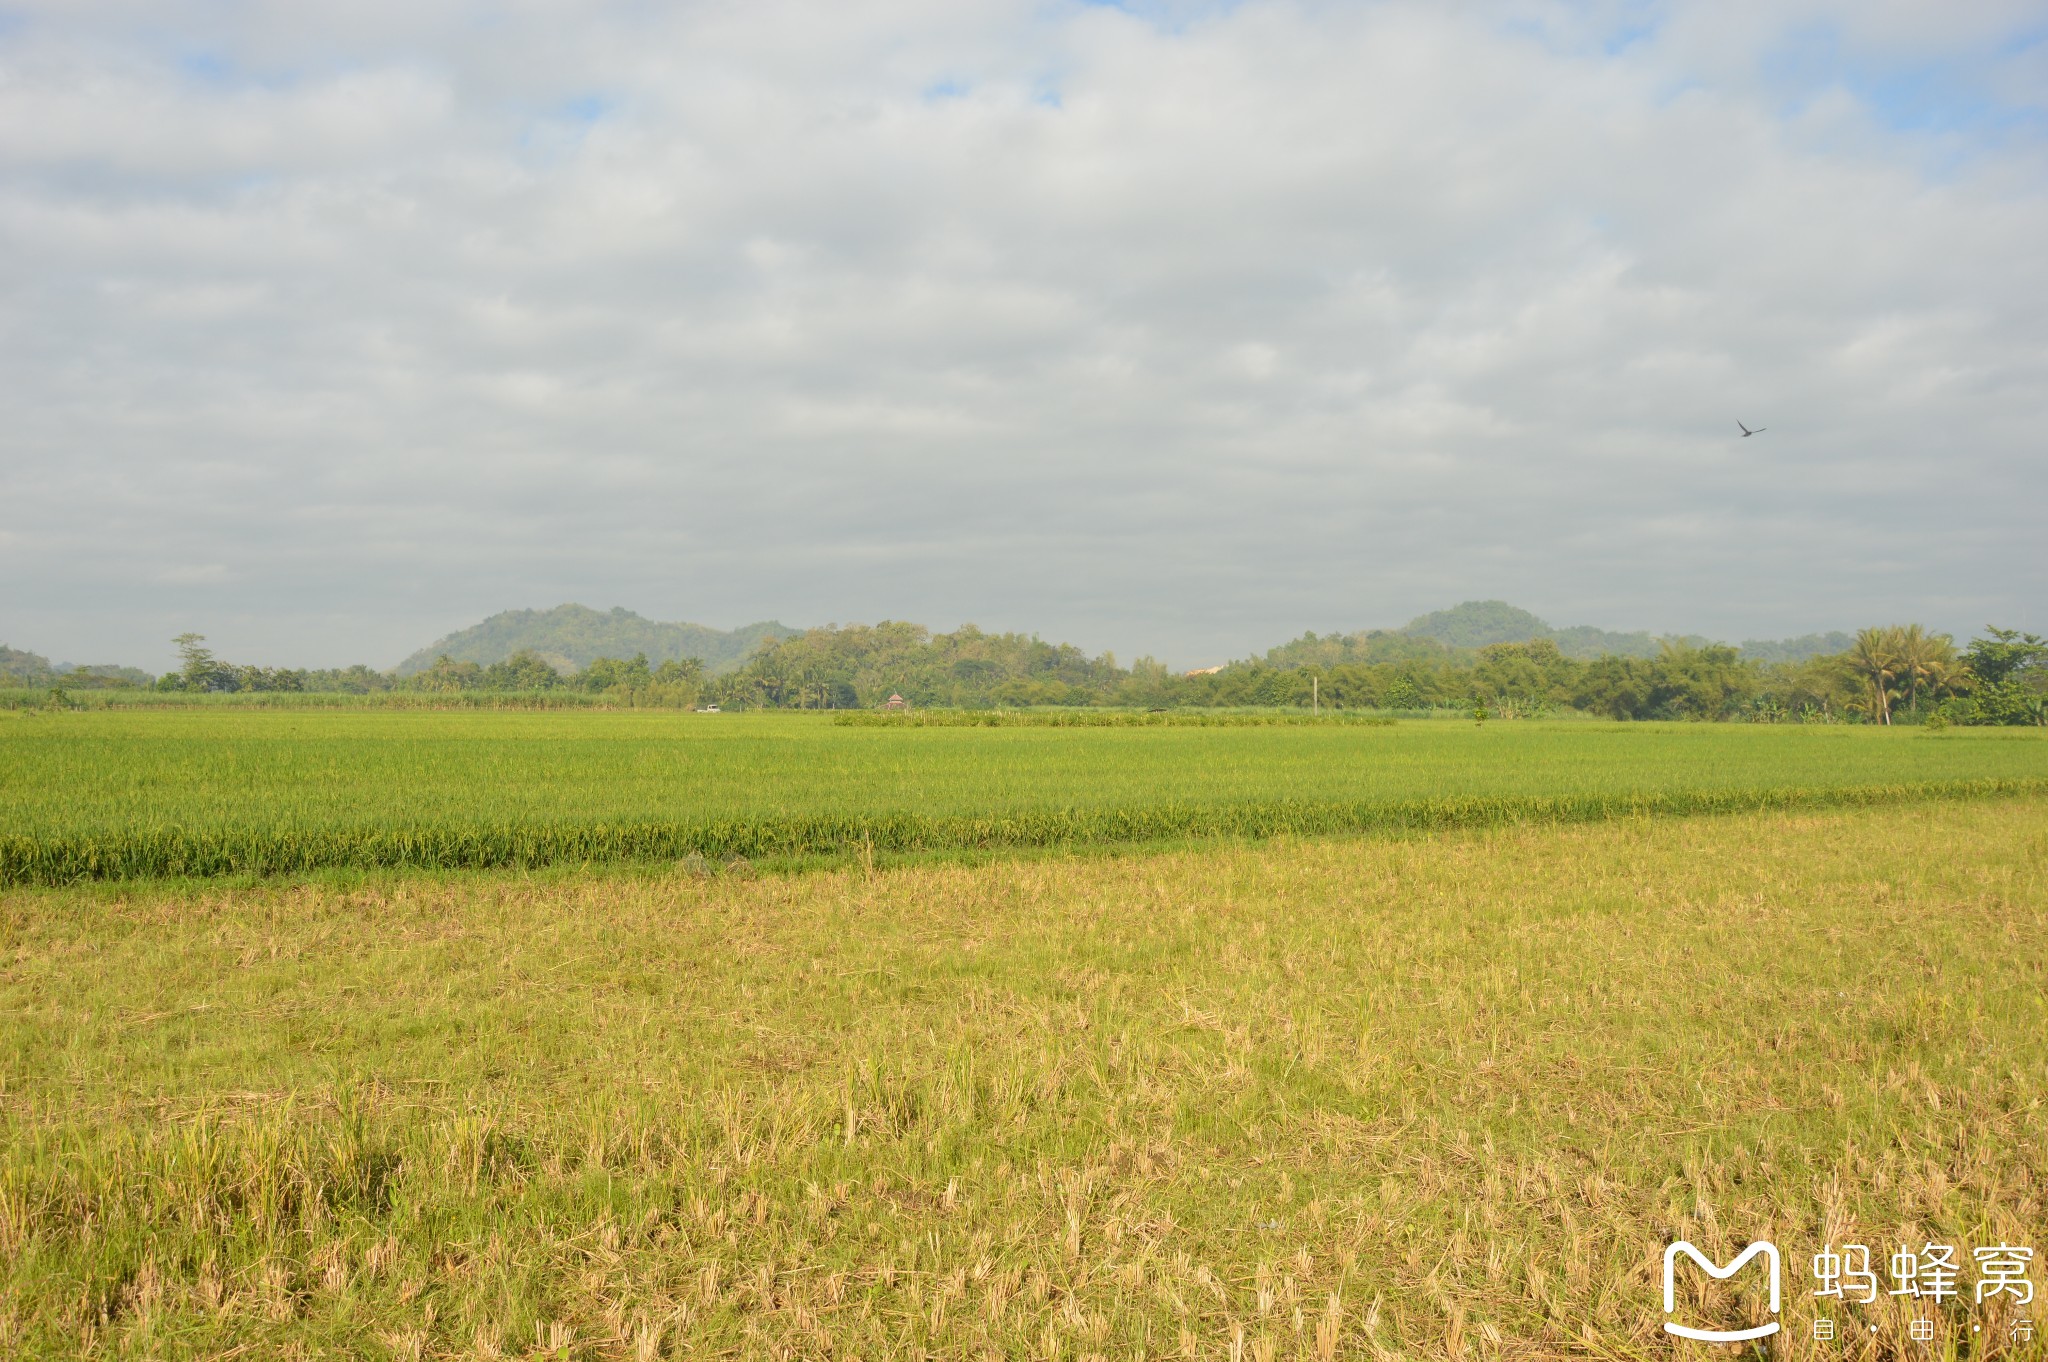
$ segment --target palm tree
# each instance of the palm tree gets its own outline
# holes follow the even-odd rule
[[[1895,631],[1898,675],[1908,683],[1911,708],[1917,711],[1920,690],[1924,682],[1931,694],[1936,694],[1948,685],[1956,664],[1952,638],[1944,634],[1928,634],[1916,623]]]
[[[1882,629],[1868,628],[1861,630],[1847,656],[1851,668],[1870,686],[1872,713],[1882,724],[1890,725],[1890,687],[1899,675],[1901,644],[1904,631],[1896,627]]]

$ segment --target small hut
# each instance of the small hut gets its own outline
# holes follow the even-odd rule
[[[883,705],[882,709],[889,711],[904,711],[908,709],[908,704],[901,695],[893,693]]]

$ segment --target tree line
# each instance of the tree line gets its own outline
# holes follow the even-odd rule
[[[739,670],[713,676],[699,660],[598,659],[579,671],[525,650],[490,665],[444,657],[405,679],[362,666],[328,671],[237,666],[216,658],[196,633],[178,637],[182,667],[155,683],[166,691],[579,692],[629,704],[750,709],[850,709],[878,707],[894,696],[917,708],[1105,706],[1147,709],[1186,707],[1320,707],[1402,712],[1471,711],[1505,719],[1576,711],[1610,718],[1819,723],[2048,724],[2048,640],[1995,626],[1960,649],[1952,637],[1911,625],[1861,630],[1845,652],[1783,663],[1746,658],[1731,646],[1668,639],[1656,655],[1571,658],[1549,637],[1468,649],[1393,630],[1318,639],[1312,632],[1259,658],[1201,672],[1176,673],[1150,657],[1130,663],[1017,633],[986,633],[971,625],[939,635],[915,624],[887,621],[874,625],[827,626],[764,642]]]
[[[1115,658],[1014,634],[988,634],[972,627],[937,635],[911,624],[813,629],[763,648],[737,673],[716,682],[725,704],[777,708],[871,708],[896,695],[919,707],[1110,705],[1128,707],[1311,707],[1402,711],[1473,710],[1507,718],[1576,711],[1613,718],[1878,723],[2041,724],[2048,687],[2048,641],[1996,626],[1960,650],[1951,637],[1911,625],[1863,630],[1845,652],[1780,663],[1745,658],[1732,646],[1669,640],[1654,657],[1611,655],[1574,660],[1548,638],[1463,649],[1396,631],[1345,637],[1343,662],[1310,661],[1320,650],[1313,634],[1257,659],[1199,673],[1176,674],[1149,657],[1121,667]]]
[[[198,633],[186,633],[173,640],[180,652],[181,668],[156,679],[154,689],[163,692],[248,693],[285,692],[370,694],[375,693],[525,693],[566,690],[597,694],[644,694],[644,703],[694,704],[704,680],[704,664],[693,657],[651,666],[643,653],[630,660],[599,658],[582,670],[564,669],[531,650],[522,650],[497,663],[483,664],[440,656],[431,666],[404,678],[360,664],[340,669],[268,668],[230,663],[215,656]]]
[[[114,664],[73,665],[52,663],[44,656],[0,644],[0,687],[33,688],[60,686],[84,690],[107,689],[129,689],[148,685],[152,679],[149,674],[138,669]]]

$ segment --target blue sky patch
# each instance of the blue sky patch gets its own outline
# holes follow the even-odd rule
[[[594,123],[608,116],[615,107],[612,99],[596,94],[584,94],[571,99],[560,106],[560,115],[567,121],[586,124]]]
[[[1889,62],[1850,51],[1836,28],[1827,24],[1796,32],[1778,50],[1765,54],[1759,64],[1766,80],[1781,89],[1782,107],[1787,116],[1796,115],[1815,94],[1833,87],[1848,91],[1887,127],[1900,132],[1973,133],[1992,135],[2028,125],[2048,125],[2048,110],[2039,104],[2013,104],[1995,97],[1989,77],[1996,65],[2028,51],[2042,40],[2043,30],[2016,35],[1980,51],[1943,54],[1919,60]]]

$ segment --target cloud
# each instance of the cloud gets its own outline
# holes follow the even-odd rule
[[[203,564],[174,564],[157,569],[154,575],[156,581],[175,586],[190,586],[220,583],[228,581],[231,575],[226,565],[217,563]]]
[[[489,610],[572,599],[706,621],[908,618],[1023,628],[1192,665],[1315,629],[1389,623],[1468,596],[1506,596],[1564,622],[1753,636],[1915,617],[1948,629],[2027,619],[2043,584],[2034,512],[2048,497],[2037,441],[2048,385],[2040,29],[2032,6],[1986,4],[1961,17],[1902,4],[1174,4],[948,3],[473,6],[424,0],[399,6],[17,5],[0,38],[0,363],[0,573],[25,587],[0,606],[0,633],[67,654],[154,659],[187,626],[247,661],[386,661]],[[1738,417],[1770,434],[1731,442]]]

